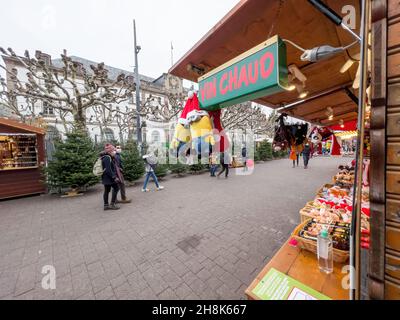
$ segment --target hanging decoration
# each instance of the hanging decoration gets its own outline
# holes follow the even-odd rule
[[[324,142],[328,140],[328,139],[332,139],[331,147],[330,152],[331,155],[341,155],[340,149],[341,149],[340,145],[334,133],[330,128],[326,127],[314,127],[309,135],[311,142],[318,146],[319,155],[320,154],[322,154],[322,142]]]
[[[302,146],[307,138],[308,124],[294,124],[286,125],[284,119],[288,116],[286,113],[282,113],[277,120],[276,119],[277,124],[275,128],[275,132],[273,142],[273,147],[275,151],[284,150],[293,146],[296,146],[296,150],[301,153],[302,149]]]
[[[211,148],[215,149],[215,151],[223,152],[227,149],[229,143],[221,122],[221,110],[209,111],[201,110],[198,98],[196,92],[190,91],[184,108],[179,118],[176,126],[173,140],[171,144],[171,148],[176,149],[178,155],[186,153],[188,149],[194,150],[198,156],[208,157]]]

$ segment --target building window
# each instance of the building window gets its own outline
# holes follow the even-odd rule
[[[54,108],[50,106],[47,102],[43,102],[43,115],[46,116],[53,116],[55,115]]]
[[[115,140],[114,133],[112,129],[108,128],[107,127],[104,131],[105,140],[108,142],[111,142]]]
[[[151,135],[151,142],[154,143],[159,143],[160,141],[160,133],[157,131],[153,131]]]

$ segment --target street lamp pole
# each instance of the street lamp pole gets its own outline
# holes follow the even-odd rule
[[[140,46],[137,46],[136,29],[136,27],[135,20],[133,20],[134,41],[135,59],[135,69],[136,91],[136,101],[137,123],[136,122],[137,129],[137,142],[141,149],[142,147],[142,135],[140,113],[141,109],[140,92],[140,79],[138,65],[138,54],[141,48]]]

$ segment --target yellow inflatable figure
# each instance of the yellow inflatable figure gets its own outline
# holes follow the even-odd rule
[[[187,146],[189,142],[192,142],[192,147],[199,154],[208,156],[209,150],[209,146],[215,144],[213,133],[213,126],[208,112],[199,108],[199,102],[196,94],[191,91],[189,93],[189,97],[178,121],[178,123],[175,129],[174,138],[170,147],[178,150],[178,153],[183,146]]]

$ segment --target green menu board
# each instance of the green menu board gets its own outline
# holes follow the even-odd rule
[[[331,300],[330,298],[309,287],[294,279],[280,272],[273,268],[272,267],[269,271],[252,291],[252,293],[259,297],[262,300]]]

